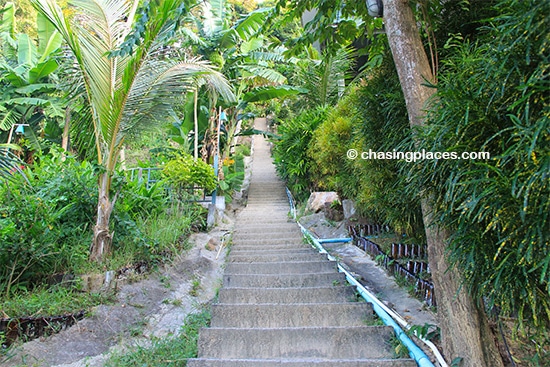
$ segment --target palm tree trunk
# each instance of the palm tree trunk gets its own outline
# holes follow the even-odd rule
[[[101,173],[99,180],[99,193],[96,224],[94,228],[92,245],[90,251],[90,260],[100,262],[111,252],[112,239],[112,235],[110,231],[110,217],[115,203],[116,197],[111,201],[109,194],[109,190],[111,178],[108,173]]]
[[[451,361],[461,357],[464,366],[502,367],[503,363],[481,302],[477,302],[461,285],[462,275],[458,269],[450,265],[445,252],[450,232],[434,223],[432,202],[434,197],[428,196],[422,199],[421,203],[428,247],[428,255],[437,297],[439,326],[441,330],[444,356]],[[408,1],[404,0],[385,0],[384,5],[384,16],[387,35],[404,94],[411,127],[423,126],[424,122],[423,118],[425,109],[430,99],[435,93],[435,89],[425,85],[427,81],[434,82],[434,77],[416,25],[416,22]]]

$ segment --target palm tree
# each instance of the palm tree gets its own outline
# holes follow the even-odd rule
[[[182,95],[194,89],[200,79],[206,79],[216,86],[222,98],[230,101],[234,99],[231,89],[223,76],[205,62],[195,58],[181,62],[176,62],[162,56],[163,47],[162,40],[169,39],[179,22],[179,18],[189,10],[188,1],[174,0],[150,0],[145,2],[142,8],[138,9],[139,0],[70,0],[72,14],[68,15],[52,0],[31,0],[38,11],[46,16],[63,37],[74,55],[85,86],[85,93],[90,112],[98,164],[101,168],[98,179],[98,198],[97,215],[90,255],[90,260],[101,261],[111,250],[112,234],[109,227],[110,218],[117,196],[111,192],[111,183],[121,149],[126,138],[140,126],[148,125],[167,117],[175,101],[180,100]]]
[[[345,83],[353,77],[352,72],[354,49],[350,47],[342,48],[332,53],[326,51],[321,54],[311,47],[308,54],[309,57],[303,59],[298,63],[295,74],[291,78],[295,84],[298,84],[311,91],[302,98],[302,103],[297,107],[310,109],[313,106],[326,106],[335,105],[345,92],[347,86],[352,83],[347,84]]]

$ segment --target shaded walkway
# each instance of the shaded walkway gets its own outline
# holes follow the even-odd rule
[[[370,366],[415,366],[414,361],[407,359],[392,360],[393,348],[390,342],[394,331],[389,327],[373,325],[373,313],[371,305],[357,300],[354,289],[346,284],[344,275],[337,272],[335,263],[331,262],[304,243],[298,225],[289,219],[284,183],[277,178],[269,153],[269,146],[263,137],[256,136],[251,180],[247,206],[237,218],[232,246],[217,303],[213,305],[211,328],[201,330],[199,340],[199,358],[188,361],[189,367],[242,366],[345,366],[349,367]],[[265,130],[265,120],[258,119],[256,129]]]

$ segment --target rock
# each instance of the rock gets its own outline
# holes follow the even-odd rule
[[[46,281],[48,285],[53,286],[55,285],[60,286],[66,288],[71,288],[75,286],[75,277],[73,274],[67,273],[58,273],[54,274],[48,275]]]
[[[82,282],[82,291],[90,293],[98,293],[107,294],[114,293],[117,287],[117,283],[115,277],[115,271],[108,271],[104,274],[86,274],[81,276]]]
[[[217,242],[215,238],[210,238],[210,239],[207,243],[205,247],[208,251],[215,251],[218,245],[218,240]]]
[[[346,199],[342,201],[342,204],[344,216],[345,219],[349,219],[352,217],[356,214],[356,209],[355,205],[353,201],[349,199]]]
[[[82,291],[89,293],[95,292],[99,292],[103,284],[103,282],[104,278],[102,274],[98,274],[94,273],[92,274],[85,274],[81,276],[82,282]]]
[[[342,206],[339,201],[338,201],[330,203],[326,202],[324,205],[324,212],[326,217],[329,221],[338,222],[342,221],[344,218],[343,209],[342,211]]]
[[[339,201],[338,193],[334,192],[313,192],[310,196],[307,203],[307,210],[312,211],[310,212],[317,213],[325,208],[325,202],[330,204],[335,201]]]

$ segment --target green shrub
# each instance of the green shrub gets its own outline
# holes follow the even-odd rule
[[[64,158],[53,148],[49,155],[37,156],[36,163],[25,170],[29,183],[24,180],[7,182],[0,189],[0,293],[5,294],[15,291],[30,290],[44,282],[48,275],[56,273],[79,273],[91,270],[87,260],[97,202],[97,183],[93,164],[78,161],[70,157]],[[170,246],[182,247],[184,241],[179,238],[188,233],[191,227],[202,228],[198,213],[184,205],[168,213],[169,206],[166,190],[162,181],[149,187],[136,181],[128,182],[119,174],[113,181],[114,187],[119,193],[112,219],[114,255],[109,261],[109,266],[124,266],[137,261],[162,261],[166,256],[166,252],[173,254],[175,250]],[[158,225],[149,218],[156,218],[166,224],[161,234],[153,228]]]
[[[129,214],[132,219],[138,219],[143,213],[147,213],[151,215],[156,215],[166,210],[168,203],[168,196],[165,182],[161,181],[154,183],[149,187],[143,182],[139,182],[136,180],[131,180],[124,183],[120,189],[120,194],[116,203],[116,211],[125,212]]]
[[[391,54],[387,50],[379,67],[371,70],[363,86],[359,87],[354,98],[355,111],[353,130],[355,148],[360,152],[372,152],[415,151],[404,98]],[[407,162],[407,160],[353,159],[355,177],[360,181],[356,184],[358,209],[370,217],[393,228],[396,232],[406,234],[420,240],[424,239],[424,230],[420,205],[419,191],[414,188],[406,190],[408,179],[406,172],[409,168],[422,163]],[[355,181],[346,186],[353,193]]]
[[[313,110],[305,111],[294,118],[286,121],[280,125],[278,132],[281,138],[275,142],[273,153],[276,168],[281,178],[286,181],[289,188],[298,200],[302,201],[307,199],[311,191],[315,189],[314,183],[311,178],[311,169],[312,161],[308,154],[308,148],[315,130],[326,117],[328,109],[319,107]]]
[[[221,193],[225,195],[226,202],[231,202],[232,196],[233,193],[241,188],[244,178],[244,161],[242,155],[236,155],[231,158],[227,157],[227,158],[223,160],[222,165],[223,179],[219,180],[219,186]]]
[[[310,147],[308,153],[314,163],[312,166],[312,177],[316,186],[323,190],[330,191],[336,190],[344,197],[355,194],[351,189],[357,187],[357,177],[353,176],[352,163],[347,157],[345,152],[352,147],[352,127],[357,113],[352,112],[355,108],[354,103],[356,101],[348,96],[341,100],[337,106],[328,115],[325,121],[314,131]]]
[[[389,52],[379,67],[370,71],[368,77],[357,85],[349,88],[349,92],[327,116],[325,120],[314,132],[308,155],[314,164],[309,166],[311,171],[310,179],[321,189],[338,191],[341,197],[353,199],[356,203],[359,213],[373,221],[389,225],[397,232],[418,238],[423,238],[423,227],[419,201],[417,192],[405,191],[407,176],[402,173],[403,169],[412,164],[404,161],[386,160],[364,160],[359,157],[354,160],[347,158],[347,149],[355,149],[359,154],[364,151],[389,152],[396,150],[414,150],[410,146],[404,147],[404,142],[410,143],[410,131],[404,99],[395,69]]]
[[[96,193],[92,167],[88,164],[80,164],[69,158],[64,161],[55,155],[40,157],[32,169],[26,169],[29,185],[24,181],[7,183],[0,190],[1,203],[0,210],[0,275],[0,292],[7,294],[16,289],[29,289],[40,283],[46,275],[61,272],[70,272],[86,261],[88,248],[91,238],[89,227],[94,215],[94,197]]]
[[[196,187],[203,188],[208,192],[212,192],[216,187],[217,183],[217,179],[213,169],[211,166],[201,160],[196,160],[189,154],[185,153],[181,153],[178,157],[168,162],[163,169],[163,173],[167,179],[168,183],[175,187],[183,189]]]

